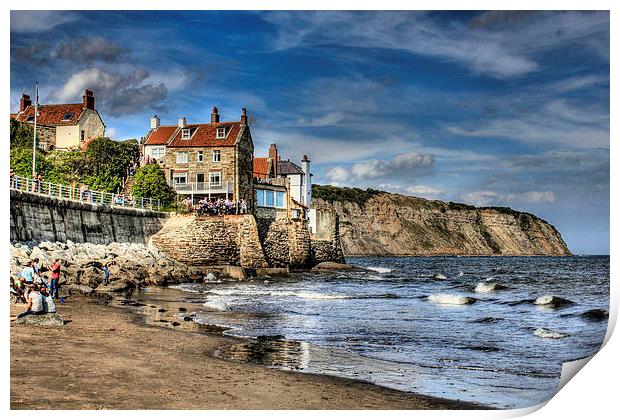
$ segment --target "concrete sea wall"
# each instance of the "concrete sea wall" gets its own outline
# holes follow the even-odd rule
[[[160,230],[168,218],[166,213],[148,210],[127,208],[118,208],[105,205],[85,203],[20,191],[10,190],[10,239],[14,241],[39,241],[105,244],[116,242],[147,244],[151,236]]]

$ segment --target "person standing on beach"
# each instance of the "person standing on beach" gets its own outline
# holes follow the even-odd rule
[[[106,285],[108,284],[109,276],[109,263],[105,263],[102,268],[103,268],[104,278],[104,283],[102,284]]]
[[[60,260],[56,259],[50,268],[51,272],[50,291],[50,295],[54,298],[58,298],[59,287],[60,267]]]

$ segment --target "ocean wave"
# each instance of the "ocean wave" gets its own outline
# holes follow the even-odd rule
[[[535,335],[542,338],[558,339],[563,338],[569,336],[569,334],[557,332],[543,328],[538,328],[532,333]]]
[[[369,267],[363,267],[366,268],[368,270],[374,271],[380,273],[389,273],[393,271],[393,270],[389,268],[381,267],[367,266]]]
[[[476,300],[475,298],[459,295],[439,294],[434,295],[427,296],[427,300],[433,303],[449,305],[462,305],[473,304]]]
[[[546,296],[541,296],[537,298],[534,302],[535,305],[550,307],[560,307],[574,304],[575,303],[567,299],[552,295],[544,295]]]
[[[227,304],[220,299],[211,299],[213,300],[208,300],[202,303],[202,306],[206,308],[224,312],[228,310],[228,308]]]
[[[500,284],[495,282],[487,283],[483,282],[479,282],[475,288],[475,292],[480,293],[490,293],[497,290],[501,290],[506,288],[506,287]]]
[[[479,323],[484,323],[488,324],[492,323],[496,323],[503,320],[502,318],[488,317],[483,317],[485,318],[481,318],[474,321],[472,322]]]
[[[399,298],[400,296],[390,293],[378,294],[360,295],[328,294],[317,292],[291,291],[255,290],[212,290],[208,293],[219,296],[264,296],[287,297],[295,297],[307,300],[333,300],[356,299],[390,299]]]
[[[438,273],[434,275],[433,274],[432,278],[438,280],[446,280],[447,278],[444,274]]]

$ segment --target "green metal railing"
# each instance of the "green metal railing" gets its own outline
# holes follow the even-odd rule
[[[154,200],[150,198],[140,197],[134,197],[122,194],[117,194],[84,189],[77,186],[69,186],[42,181],[38,181],[30,178],[15,176],[10,176],[10,188],[16,190],[39,194],[52,197],[56,197],[86,203],[108,205],[118,207],[124,207],[157,210],[161,210],[160,200]]]

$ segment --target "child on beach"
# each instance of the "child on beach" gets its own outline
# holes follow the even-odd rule
[[[109,263],[105,263],[102,268],[103,268],[104,278],[104,283],[102,284],[106,285],[108,284],[109,276]]]
[[[47,313],[54,313],[56,312],[56,308],[52,297],[49,293],[48,289],[45,286],[41,288],[41,294],[43,297],[43,304],[44,312]]]

